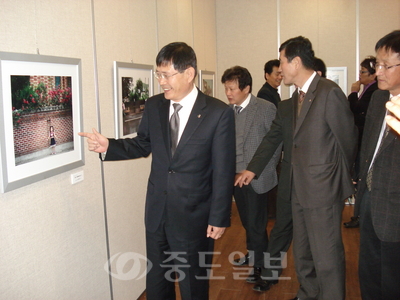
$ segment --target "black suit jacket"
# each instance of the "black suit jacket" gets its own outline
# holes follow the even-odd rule
[[[375,158],[373,166],[372,188],[370,196],[372,220],[375,231],[379,239],[386,242],[400,242],[400,154],[400,143],[399,136],[395,131],[390,130]],[[389,100],[390,92],[378,90],[373,95],[368,109],[364,131],[361,150],[361,156],[360,177],[358,186],[356,206],[362,205],[362,198],[367,189],[366,182],[367,173],[375,151],[386,112],[385,104]]]
[[[152,162],[147,191],[145,217],[146,229],[153,232],[157,229],[165,211],[170,221],[169,225],[180,232],[185,232],[188,238],[195,232],[204,231],[207,226],[226,227],[230,226],[230,217],[231,203],[235,170],[235,125],[233,109],[221,101],[206,95],[199,91],[197,98],[175,153],[172,158],[170,147],[169,116],[170,101],[166,99],[162,93],[147,100],[142,120],[135,138],[118,140],[110,139],[110,143],[105,160],[117,160],[144,157],[152,153]]]
[[[372,94],[378,89],[377,82],[376,82],[367,88],[367,89],[362,95],[360,99],[358,97],[358,93],[354,92],[349,95],[348,98],[352,112],[353,112],[354,118],[355,123],[358,129],[359,139],[359,147],[361,147],[361,140],[363,132],[365,121],[366,116],[368,108]]]
[[[261,98],[271,102],[272,103],[277,107],[279,102],[281,101],[280,96],[276,88],[275,90],[269,83],[265,82],[265,83],[259,91],[257,95],[258,98]]]

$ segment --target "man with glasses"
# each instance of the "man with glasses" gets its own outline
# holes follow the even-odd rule
[[[357,200],[360,206],[360,239],[359,276],[362,300],[400,300],[400,183],[400,139],[399,134],[386,125],[386,119],[387,111],[385,105],[391,98],[400,95],[400,30],[396,30],[381,38],[375,46],[376,54],[376,63],[375,67],[379,89],[372,96],[367,113],[362,144],[360,174],[358,185]]]
[[[175,299],[175,281],[179,282],[181,298],[207,300],[213,247],[213,241],[221,237],[226,227],[230,226],[230,216],[235,165],[235,125],[233,109],[221,101],[205,95],[195,87],[194,82],[197,72],[197,62],[195,53],[191,47],[184,43],[171,43],[162,48],[157,56],[155,76],[164,92],[147,100],[142,120],[136,137],[131,139],[107,139],[93,129],[93,133],[79,133],[88,138],[89,150],[101,153],[105,161],[122,160],[143,157],[152,154],[151,172],[148,183],[145,218],[147,257],[152,267],[149,264],[146,282],[146,296],[148,300]]]

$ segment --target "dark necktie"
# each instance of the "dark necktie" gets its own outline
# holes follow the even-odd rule
[[[171,117],[170,122],[171,142],[171,150],[172,156],[173,156],[176,149],[178,143],[179,129],[180,120],[178,112],[182,107],[183,106],[177,103],[172,104],[174,108],[174,112]]]
[[[239,114],[242,109],[242,107],[240,106],[235,106],[235,113],[238,114]]]

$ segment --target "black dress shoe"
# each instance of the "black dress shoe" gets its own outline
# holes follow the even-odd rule
[[[344,223],[345,228],[358,228],[359,226],[359,217],[351,217],[351,221],[347,222]]]
[[[272,285],[274,285],[278,283],[278,280],[263,280],[260,278],[261,279],[257,281],[253,288],[254,291],[260,292],[264,292],[270,289]]]
[[[249,265],[249,262],[250,256],[248,252],[246,255],[240,258],[234,260],[232,263],[234,266],[245,266]]]
[[[247,277],[246,281],[247,283],[251,283],[253,284],[257,282],[261,279],[261,267],[254,267],[252,273]]]

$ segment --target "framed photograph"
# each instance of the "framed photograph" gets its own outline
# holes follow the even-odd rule
[[[153,96],[154,77],[153,74],[153,66],[149,65],[129,63],[118,62],[114,61],[114,92],[115,114],[115,134],[116,138],[123,138],[132,137],[136,135],[143,113],[146,102],[149,97]]]
[[[0,188],[1,192],[6,192],[73,169],[84,165],[84,156],[82,140],[77,133],[82,131],[81,82],[81,59],[37,55],[0,52],[0,95],[1,99],[0,110],[0,153],[1,159]]]
[[[327,74],[327,79],[329,79],[333,81],[340,86],[343,92],[347,95],[347,67],[327,67],[327,71],[326,76]]]
[[[215,72],[209,71],[200,70],[199,73],[199,89],[205,94],[209,96],[215,97]]]

